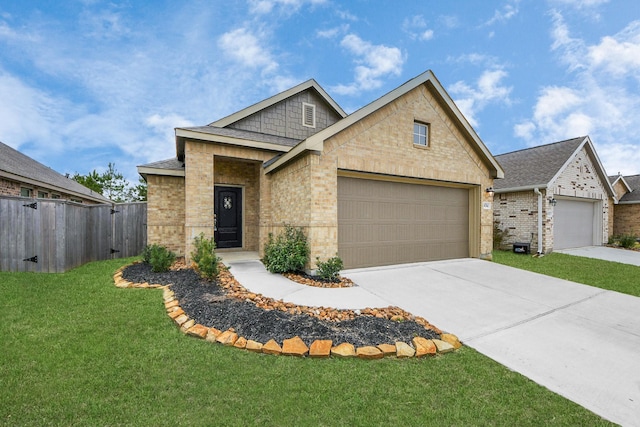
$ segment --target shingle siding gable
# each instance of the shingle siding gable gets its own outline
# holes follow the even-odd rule
[[[314,91],[310,89],[299,93],[271,106],[227,126],[233,129],[243,130],[301,140],[307,138],[333,124],[342,118]],[[315,105],[315,128],[303,126],[303,103]]]

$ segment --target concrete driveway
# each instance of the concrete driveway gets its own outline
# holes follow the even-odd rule
[[[282,276],[268,273],[259,260],[229,260],[234,276],[246,289],[277,299],[301,305],[349,308],[398,306],[426,319],[443,330],[457,335],[464,343],[498,362],[611,421],[627,426],[640,426],[640,298],[575,283],[476,259],[464,259],[342,271],[343,275],[353,280],[358,286],[354,288],[335,289],[313,288],[292,282]]]
[[[556,252],[577,256],[604,260],[640,266],[640,252],[636,251],[600,246],[589,246],[586,247],[558,250]]]
[[[465,259],[387,267],[351,270],[342,273],[372,295],[425,318],[442,329],[455,334],[467,345],[557,393],[616,423],[627,426],[640,426],[640,298],[592,287],[475,259]]]

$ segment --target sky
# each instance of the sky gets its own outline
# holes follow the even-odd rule
[[[206,125],[313,77],[348,114],[357,110],[426,70],[432,70],[493,155],[589,134],[607,174],[640,174],[640,3],[636,0],[418,0],[386,1],[358,0],[136,1],[67,0],[62,2],[30,0],[1,0],[0,5],[0,140],[63,174],[106,170],[110,162],[131,181],[139,179],[135,166],[176,156],[174,127]]]

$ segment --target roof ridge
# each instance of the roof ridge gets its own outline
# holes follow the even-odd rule
[[[569,141],[578,140],[583,140],[588,136],[584,135],[586,136],[581,136],[567,139],[550,143],[543,144],[531,147],[524,148],[517,150],[500,154],[493,156],[496,157],[503,156],[508,154],[512,154],[525,151],[530,150],[538,149],[542,147],[546,147],[558,144],[565,143]]]

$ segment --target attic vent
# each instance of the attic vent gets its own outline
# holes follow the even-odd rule
[[[302,110],[303,116],[303,126],[315,128],[316,127],[315,116],[315,105],[304,103],[303,104],[303,112]]]

